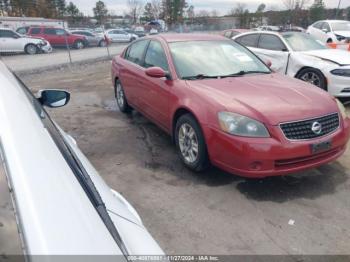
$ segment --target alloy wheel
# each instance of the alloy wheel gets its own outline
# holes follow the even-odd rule
[[[189,124],[185,123],[180,127],[178,137],[179,141],[179,145],[180,151],[183,157],[188,163],[192,164],[196,162],[199,156],[199,145],[197,136],[195,131]]]
[[[124,93],[122,87],[120,83],[119,82],[116,86],[116,99],[119,106],[119,107],[123,108],[125,103]]]
[[[321,80],[320,78],[316,73],[312,72],[307,72],[301,76],[300,79],[304,81],[314,85],[318,87],[321,87]]]

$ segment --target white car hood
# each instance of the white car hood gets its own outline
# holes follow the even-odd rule
[[[334,34],[339,35],[345,37],[350,37],[350,31],[334,31],[333,30]]]
[[[337,49],[324,49],[322,50],[317,50],[301,52],[302,54],[310,56],[315,57],[329,61],[336,63],[340,65],[350,65],[350,53],[346,51]]]

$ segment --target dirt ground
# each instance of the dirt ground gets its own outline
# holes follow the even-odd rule
[[[136,112],[127,117],[118,111],[114,99],[110,76],[110,61],[95,64],[25,76],[21,77],[34,91],[43,88],[65,88],[73,94],[70,105],[62,109],[50,110],[52,117],[59,125],[76,139],[80,147],[110,186],[123,194],[138,211],[150,232],[167,254],[350,254],[350,150],[336,162],[316,169],[286,177],[281,177],[258,180],[250,180],[231,175],[214,168],[203,174],[195,174],[185,169],[178,158],[169,136]]]

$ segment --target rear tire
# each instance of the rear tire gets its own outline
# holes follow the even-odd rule
[[[127,101],[125,94],[124,89],[120,81],[118,80],[116,80],[114,89],[115,93],[115,96],[117,104],[121,112],[126,113],[130,113],[132,110]]]
[[[26,44],[25,50],[24,50],[26,54],[33,55],[38,53],[39,51],[38,47],[36,45],[32,44],[28,44],[27,46]]]
[[[307,68],[302,70],[297,74],[296,78],[314,85],[326,91],[327,91],[327,82],[325,77],[321,71],[317,69],[311,68]]]
[[[206,143],[200,126],[194,117],[190,114],[186,114],[181,116],[178,120],[176,124],[175,131],[175,140],[177,149],[180,157],[186,167],[195,172],[200,172],[204,171],[208,168],[209,164],[209,160]]]

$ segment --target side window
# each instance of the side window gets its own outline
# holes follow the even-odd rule
[[[262,49],[265,49],[277,51],[282,51],[286,49],[285,45],[283,43],[277,36],[273,35],[262,34],[259,40],[259,45],[258,47]]]
[[[55,29],[56,33],[56,35],[62,36],[66,34],[66,31],[62,29]]]
[[[3,38],[18,38],[16,34],[14,32],[7,30],[1,30],[0,33],[0,37]]]
[[[322,22],[316,22],[318,23],[314,24],[313,28],[314,27],[318,29],[321,29],[324,23]]]
[[[325,22],[326,23],[323,23],[321,30],[326,30],[326,32],[330,32],[331,30],[329,24]]]
[[[146,53],[145,59],[145,63],[144,64],[146,68],[153,67],[159,67],[166,71],[169,71],[167,59],[163,48],[159,42],[155,41],[151,41]]]
[[[125,58],[130,61],[141,66],[142,66],[142,62],[144,53],[149,41],[145,40],[143,41],[139,41],[135,43],[130,46],[127,52],[127,56]]]
[[[41,28],[32,28],[31,30],[31,34],[40,34],[41,30]]]
[[[45,28],[44,30],[44,34],[49,35],[56,35],[56,30],[52,28]]]
[[[257,47],[259,36],[259,34],[250,34],[248,35],[247,35],[237,38],[236,41],[245,46],[250,47]]]

